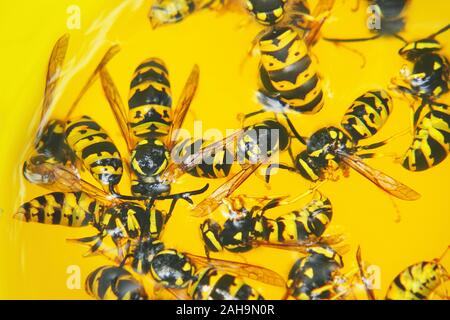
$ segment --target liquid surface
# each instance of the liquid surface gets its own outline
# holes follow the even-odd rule
[[[0,4],[1,81],[0,112],[2,123],[0,130],[0,209],[0,248],[2,255],[0,266],[0,298],[55,299],[88,299],[83,282],[89,273],[109,261],[101,257],[82,258],[85,248],[67,243],[65,239],[93,235],[94,228],[73,229],[35,224],[23,224],[11,218],[20,204],[48,191],[25,182],[20,172],[25,153],[36,131],[48,58],[56,38],[69,31],[71,40],[66,62],[68,73],[54,107],[52,117],[62,116],[103,54],[112,43],[119,42],[122,49],[108,67],[125,103],[133,71],[145,58],[156,57],[163,59],[169,69],[175,102],[194,63],[200,66],[200,87],[184,126],[189,132],[194,132],[194,116],[202,122],[202,131],[215,127],[224,134],[226,129],[238,128],[240,124],[236,117],[237,113],[254,111],[259,108],[254,99],[258,58],[250,59],[241,70],[240,65],[252,40],[261,28],[243,15],[232,13],[199,12],[180,24],[152,30],[146,16],[150,5],[149,1],[77,1],[81,19],[80,30],[68,30],[67,23],[73,12],[72,1],[45,1],[35,2],[4,2]],[[387,155],[367,162],[420,192],[423,198],[415,202],[392,201],[390,197],[355,172],[336,182],[328,182],[320,190],[332,200],[334,211],[330,232],[344,232],[351,249],[344,257],[345,270],[350,271],[355,267],[355,250],[360,244],[364,259],[379,267],[381,287],[374,292],[382,299],[391,280],[402,270],[413,263],[438,257],[450,243],[449,229],[450,225],[450,160],[430,170],[419,173],[407,172],[388,155],[393,153],[402,154],[412,139],[406,133],[381,150]],[[349,46],[360,51],[367,60],[366,68],[361,68],[361,59],[351,51],[320,40],[313,50],[323,79],[326,95],[324,108],[317,116],[295,115],[291,117],[303,135],[307,136],[323,126],[338,125],[347,107],[365,91],[387,86],[391,78],[398,75],[405,62],[397,53],[402,44],[399,40],[388,38]],[[423,38],[448,24],[450,4],[446,1],[415,0],[406,11],[407,27],[402,35],[407,39]],[[202,255],[203,250],[198,227],[202,220],[190,216],[188,204],[180,203],[162,237],[167,247]],[[352,13],[353,1],[337,1],[332,16],[323,28],[323,34],[329,37],[356,37],[367,36],[365,7]],[[89,114],[105,127],[125,155],[125,147],[120,132],[97,81],[81,102],[75,114]],[[212,257],[264,265],[286,277],[298,254],[274,249],[259,248],[243,255],[220,253]],[[380,133],[368,142],[387,138],[408,128],[410,122],[408,104],[400,98],[394,98],[394,109],[391,117]],[[272,177],[270,193],[275,195],[288,194],[295,196],[307,190],[310,186],[301,176],[290,173],[281,172]],[[268,191],[262,180],[255,175],[237,191],[251,195],[265,195]],[[204,186],[205,180],[184,176],[175,187],[175,192]],[[282,298],[284,290],[249,281],[268,299]],[[294,205],[273,210],[268,215],[272,217],[302,206],[309,198]],[[444,46],[443,52],[448,56],[450,32],[439,37]],[[211,181],[210,193],[224,181]],[[80,271],[80,285],[69,276]],[[224,220],[219,209],[212,217]],[[396,222],[396,205],[401,214],[401,220]],[[449,94],[440,100],[450,104]],[[301,145],[295,145],[294,150],[301,151]],[[125,182],[120,189],[128,190]],[[193,199],[198,203],[202,196]]]

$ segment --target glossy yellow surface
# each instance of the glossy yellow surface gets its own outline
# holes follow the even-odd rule
[[[94,228],[74,229],[34,224],[22,224],[12,219],[12,215],[21,203],[48,191],[26,183],[21,174],[21,167],[27,147],[36,131],[48,58],[54,43],[61,34],[69,31],[71,38],[67,59],[68,78],[55,104],[53,116],[62,116],[104,52],[113,42],[119,42],[123,49],[110,64],[109,69],[125,101],[133,70],[144,59],[154,56],[163,58],[169,68],[175,101],[194,63],[199,64],[201,72],[199,90],[184,127],[193,131],[193,115],[203,121],[203,131],[209,128],[227,129],[238,128],[237,113],[255,111],[258,107],[253,98],[256,87],[257,58],[248,61],[241,70],[240,65],[251,41],[261,28],[243,15],[232,13],[201,12],[179,24],[152,30],[146,16],[150,5],[149,1],[77,0],[81,16],[81,30],[67,30],[68,8],[74,1],[21,1],[0,2],[1,83],[0,108],[1,121],[0,134],[0,206],[2,210],[0,218],[0,298],[61,299],[89,299],[83,288],[84,279],[93,269],[108,263],[103,257],[82,258],[85,248],[66,243],[64,239],[92,235]],[[347,271],[355,267],[354,255],[357,245],[361,245],[366,260],[381,267],[381,288],[375,291],[379,298],[383,297],[391,280],[409,264],[438,257],[450,242],[450,160],[426,172],[412,173],[405,170],[388,155],[394,153],[401,154],[408,146],[412,136],[406,134],[382,149],[386,156],[369,161],[371,165],[389,174],[412,187],[423,195],[417,202],[394,201],[401,214],[401,221],[396,223],[396,210],[390,198],[355,172],[337,182],[326,183],[321,189],[331,200],[334,206],[334,216],[330,232],[344,232],[351,249],[344,257]],[[313,116],[291,115],[300,131],[306,136],[325,125],[338,124],[345,110],[357,96],[369,89],[387,86],[405,63],[396,53],[402,44],[393,38],[348,45],[362,52],[367,60],[366,68],[361,68],[361,59],[352,52],[321,40],[314,48],[327,94],[324,110]],[[407,27],[403,35],[409,40],[429,35],[448,23],[450,4],[446,1],[415,0],[407,11]],[[167,246],[198,254],[203,252],[198,227],[201,220],[189,216],[189,206],[181,203],[162,236]],[[366,36],[365,11],[351,12],[352,1],[338,1],[332,16],[323,28],[324,35],[337,37]],[[124,143],[97,81],[81,102],[76,114],[89,114],[108,130],[125,155]],[[260,248],[244,255],[222,254],[215,257],[264,265],[286,276],[298,253]],[[372,141],[389,137],[409,127],[409,109],[404,100],[395,97],[393,114],[385,127]],[[280,173],[272,177],[270,194],[298,195],[310,186],[299,175]],[[237,192],[264,196],[268,191],[259,177],[253,177]],[[82,283],[80,289],[69,289],[67,285],[68,273],[73,266],[80,266]],[[186,176],[180,180],[175,191],[201,187],[206,181]],[[284,291],[252,282],[266,298],[280,298]],[[304,204],[306,199],[293,206],[272,210],[271,217]],[[449,33],[438,38],[442,43],[449,44]],[[212,181],[211,191],[223,181]],[[442,100],[450,104],[449,94]],[[221,215],[218,210],[214,215],[219,220]]]

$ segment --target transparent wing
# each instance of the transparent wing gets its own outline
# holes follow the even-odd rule
[[[213,267],[223,271],[232,273],[241,277],[259,281],[271,285],[281,287],[285,287],[286,285],[285,281],[279,274],[272,270],[268,269],[264,267],[252,265],[244,263],[208,258],[187,253],[183,253],[198,267]]]
[[[127,117],[125,114],[125,109],[122,101],[123,101],[111,77],[105,67],[100,72],[100,76],[103,89],[105,95],[121,131],[121,133],[127,145],[129,152],[134,148],[133,142],[130,133],[128,125]]]
[[[69,43],[69,34],[65,34],[60,38],[58,39],[54,46],[49,60],[47,73],[43,105],[42,108],[42,114],[41,118],[42,120],[50,107],[53,101],[56,87],[61,75],[62,67],[64,62],[68,47]]]
[[[335,251],[341,255],[341,253],[344,254],[348,249],[346,245],[343,245],[343,243],[346,238],[343,234],[333,234],[331,235],[325,235],[321,237],[314,239],[310,239],[306,241],[288,241],[281,243],[275,243],[267,241],[262,241],[258,240],[251,242],[255,246],[261,246],[278,249],[294,251],[299,252],[303,254],[308,254],[308,248],[319,246],[323,246],[323,245],[332,247]]]
[[[345,153],[339,152],[339,154],[342,158],[344,163],[346,164],[365,177],[380,188],[388,193],[393,196],[403,200],[411,201],[416,200],[420,198],[420,194],[415,191],[409,187],[391,177],[376,169],[372,168],[363,161],[362,159],[355,155],[350,155]]]
[[[221,204],[223,199],[228,197],[244,182],[259,168],[260,164],[250,165],[244,168],[239,172],[231,178],[224,183],[212,193],[209,197],[205,199],[192,209],[193,216],[199,217],[203,217],[211,213],[217,209]]]
[[[329,16],[332,9],[334,5],[335,0],[319,0],[316,6],[313,11],[313,15],[314,19],[311,23],[310,29],[305,39],[306,44],[309,46],[313,45],[318,39],[321,28]]]
[[[49,163],[45,162],[38,164],[34,164],[30,162],[26,162],[24,165],[24,173],[29,181],[53,191],[62,192],[77,192],[81,191],[85,192],[99,200],[107,202],[112,202],[111,197],[107,193],[79,177],[77,170],[73,167],[68,167],[58,163]]]
[[[94,71],[88,79],[88,80],[81,90],[77,97],[71,106],[66,115],[65,121],[68,120],[71,116],[73,112],[83,96],[92,85],[95,81],[99,73],[120,50],[120,45],[112,45],[107,51]]]
[[[185,173],[189,171],[201,163],[205,156],[209,154],[218,150],[222,150],[225,148],[230,150],[234,150],[237,143],[236,141],[241,137],[244,132],[244,129],[241,129],[221,140],[204,147],[197,152],[191,155],[188,154],[185,158],[177,162],[172,162],[161,176],[161,180],[166,183],[172,183],[174,182]]]
[[[168,139],[166,145],[169,150],[171,150],[176,142],[178,137],[178,130],[182,125],[198,87],[199,79],[199,69],[198,65],[194,65],[190,75],[179,98],[177,106],[174,112],[174,116],[167,139]]]

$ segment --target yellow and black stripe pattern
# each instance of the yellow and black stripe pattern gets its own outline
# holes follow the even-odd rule
[[[405,154],[403,160],[403,167],[411,171],[421,171],[426,170],[442,162],[447,156],[450,151],[450,108],[446,106],[431,106],[432,109],[426,111],[415,128],[415,132],[414,139],[410,147]]]
[[[190,297],[195,300],[264,300],[263,296],[241,279],[233,275],[222,272],[214,268],[204,268],[206,269],[200,270],[196,276],[197,280],[191,283],[188,289],[188,293]]]
[[[392,110],[392,102],[391,98],[387,92],[383,90],[376,90],[372,91],[368,91],[356,99],[346,112],[341,122],[342,126],[351,137],[354,142],[370,137],[377,133],[386,122]]]
[[[308,255],[299,259],[292,268],[289,274],[287,284],[292,297],[301,300],[312,300],[329,299],[335,294],[335,290],[333,284],[335,277],[343,266],[342,258],[339,254],[329,247],[313,247],[308,250]]]
[[[340,166],[340,160],[336,154],[326,151],[335,148],[340,148],[344,153],[353,154],[355,145],[350,137],[346,135],[343,131],[335,127],[331,126],[320,129],[309,138],[308,145],[308,149],[303,151],[297,156],[295,165],[300,174],[306,179],[312,182],[316,182],[328,178],[324,176],[328,168],[329,169],[337,170]]]
[[[195,267],[185,255],[173,249],[167,249],[161,251],[155,255],[151,262],[151,266],[150,270],[154,279],[168,288],[184,288],[194,279]]]
[[[66,131],[66,140],[69,146],[83,163],[85,167],[89,169],[94,178],[107,190],[119,183],[121,179],[123,171],[123,166],[120,153],[115,145],[104,129],[97,123],[88,116],[84,116],[79,119],[67,122]]]
[[[150,58],[137,67],[130,85],[130,91],[128,103],[129,109],[128,119],[131,132],[137,141],[165,136],[168,134],[172,120],[172,98],[168,70],[163,61],[157,58]]]
[[[270,230],[268,241],[273,243],[294,242],[316,239],[322,235],[331,221],[332,217],[332,206],[330,200],[321,194],[320,197],[311,201],[299,211],[291,211],[293,212],[281,216],[274,220],[268,220],[268,227]]]
[[[386,300],[426,300],[441,284],[449,279],[449,274],[443,267],[443,266],[435,262],[425,262],[425,261],[410,266],[397,275],[389,287],[386,296]]]
[[[308,49],[305,42],[293,28],[289,27],[275,27],[264,35],[259,41],[259,46],[261,54],[260,74],[261,92],[267,96],[276,98],[297,112],[312,114],[319,112],[323,105],[323,94],[321,82],[318,74],[316,64],[308,53]]]
[[[246,5],[247,9],[253,14],[257,22],[263,25],[273,25],[279,22],[284,18],[285,14],[285,7],[287,0],[247,0]]]
[[[122,268],[114,266],[104,266],[95,270],[91,273],[88,276],[85,283],[85,288],[87,293],[96,299],[101,300],[147,300],[147,295],[141,283],[129,272]]]
[[[132,239],[145,239],[149,238],[154,239],[158,239],[164,226],[165,217],[163,212],[153,207],[149,213],[145,207],[136,203],[128,202],[124,202],[109,208],[101,217],[98,223],[98,229],[111,234],[115,240],[123,238]]]
[[[230,172],[234,159],[233,152],[228,149],[225,145],[222,149],[218,149],[213,152],[204,155],[201,162],[188,172],[191,176],[206,178],[210,179],[223,178],[228,176]],[[208,145],[207,140],[200,139],[193,141],[189,138],[177,144],[172,153],[178,157],[177,161],[181,162],[185,157],[195,154]]]
[[[90,224],[94,224],[96,220],[104,211],[104,207],[96,200],[87,194],[83,192],[67,193],[56,192],[40,196],[22,205],[15,214],[15,218],[22,221],[66,226],[71,227],[82,227]]]

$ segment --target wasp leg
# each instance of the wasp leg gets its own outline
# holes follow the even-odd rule
[[[291,172],[295,172],[297,171],[294,167],[290,167],[290,166],[278,163],[279,164],[271,164],[267,167],[266,171],[265,178],[266,183],[269,183],[270,179],[271,171],[273,168],[283,169]]]

